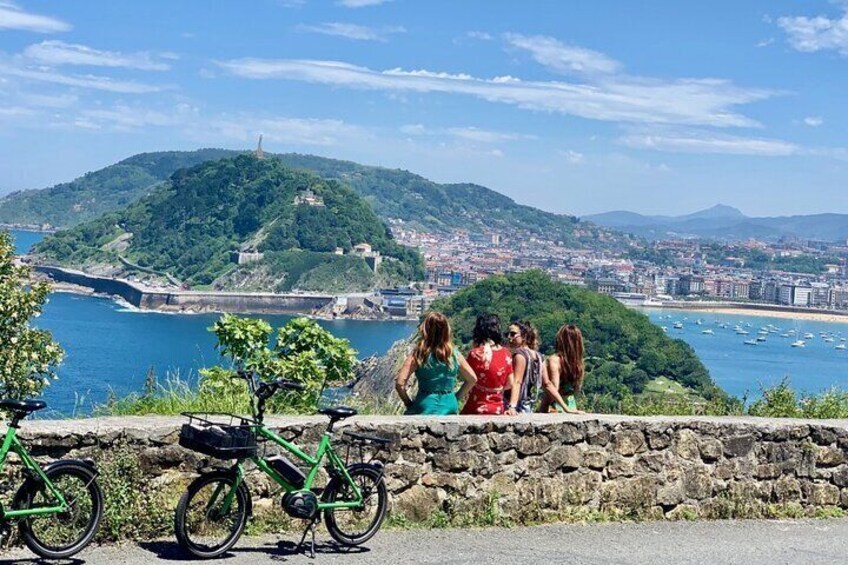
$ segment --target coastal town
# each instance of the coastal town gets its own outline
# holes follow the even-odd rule
[[[476,234],[460,230],[445,234],[418,231],[400,222],[392,224],[393,235],[402,244],[420,249],[426,259],[427,281],[420,289],[385,289],[381,291],[383,304],[389,313],[400,316],[418,316],[437,297],[450,294],[488,276],[531,269],[541,269],[558,281],[589,288],[635,306],[686,303],[803,309],[848,313],[848,273],[846,269],[848,242],[828,242],[786,238],[772,242],[752,240],[737,244],[707,242],[695,239],[678,239],[649,242],[630,239],[620,246],[588,246],[580,248],[521,232]]]

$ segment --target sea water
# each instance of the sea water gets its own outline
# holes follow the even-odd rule
[[[220,362],[214,347],[215,337],[207,330],[219,315],[166,314],[136,311],[122,307],[104,298],[54,293],[35,325],[50,330],[66,352],[66,359],[58,371],[60,378],[51,385],[45,395],[52,408],[65,416],[77,411],[87,412],[94,404],[105,402],[110,390],[119,396],[140,391],[150,369],[163,381],[169,374],[196,381],[198,369]],[[848,324],[768,317],[689,312],[678,310],[647,309],[643,311],[657,325],[666,327],[670,337],[682,339],[692,346],[718,385],[732,395],[756,397],[763,386],[771,386],[787,376],[798,391],[818,392],[837,385],[848,390],[848,350],[836,349],[842,338],[848,338]],[[350,340],[360,357],[384,353],[395,341],[408,337],[415,329],[415,323],[406,321],[381,322],[341,320],[319,322],[336,335]],[[44,235],[31,232],[13,232],[20,252],[24,252]],[[756,339],[760,328],[780,329],[765,335],[767,340],[754,346],[745,344],[746,340]],[[292,317],[262,315],[277,328]],[[791,343],[806,333],[814,334],[802,348],[792,348]],[[740,335],[733,329],[738,323],[749,335]],[[788,331],[798,331],[785,339],[779,335]],[[820,332],[825,333],[834,340],[826,343]],[[673,329],[676,321],[682,321],[683,329]]]

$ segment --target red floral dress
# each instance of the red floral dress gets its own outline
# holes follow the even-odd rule
[[[512,355],[509,349],[505,347],[491,350],[491,359],[487,362],[485,358],[485,349],[482,345],[471,350],[466,358],[477,377],[477,382],[470,392],[467,400],[461,412],[462,415],[491,414],[499,415],[504,413],[504,399],[503,392],[513,371]]]

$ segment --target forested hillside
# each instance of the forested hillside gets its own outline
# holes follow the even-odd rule
[[[337,181],[326,181],[314,175],[289,169],[274,159],[260,160],[249,154],[178,170],[167,182],[130,206],[46,238],[34,250],[38,259],[87,269],[133,271],[171,276],[189,285],[252,289],[255,285],[267,290],[364,290],[379,282],[402,282],[423,276],[420,254],[394,242],[388,229],[361,198]],[[350,253],[354,245],[366,242],[385,257],[376,277],[363,258]],[[230,259],[233,251],[264,253],[262,260],[239,267]],[[312,206],[301,199],[308,194],[313,198]],[[336,248],[344,249],[345,255],[334,254]]]
[[[707,370],[689,345],[666,335],[643,314],[629,309],[611,297],[573,286],[556,282],[540,270],[522,273],[491,277],[434,304],[433,308],[451,317],[456,336],[462,342],[469,343],[476,316],[482,313],[497,313],[504,322],[529,319],[538,327],[541,335],[541,352],[548,354],[553,351],[556,332],[565,323],[578,325],[584,336],[587,360],[587,375],[583,391],[588,395],[607,395],[613,398],[620,398],[628,394],[642,394],[652,380],[663,377],[674,381],[695,395],[708,400],[724,400],[728,396],[712,381]]]
[[[266,155],[266,159],[277,158],[284,165],[343,182],[364,198],[384,221],[402,220],[419,229],[440,231],[463,229],[471,232],[519,230],[576,245],[600,246],[616,239],[606,237],[610,231],[565,215],[558,215],[520,204],[497,192],[475,184],[439,184],[408,171],[361,165],[353,162],[299,154]],[[149,193],[159,183],[181,168],[194,166],[204,161],[232,157],[240,152],[220,149],[203,149],[191,152],[164,152],[139,154],[114,165],[85,175],[71,182],[45,189],[19,192],[0,199],[0,223],[37,225],[48,224],[54,227],[70,227],[94,218],[103,213],[117,211]]]
[[[39,190],[26,190],[13,193],[0,199],[0,224],[13,224],[39,226],[46,225],[53,228],[69,227],[94,218],[103,213],[119,210],[150,192],[159,183],[166,179],[178,169],[234,155],[238,152],[220,149],[203,149],[189,152],[174,151],[139,154],[102,169],[88,173],[70,182]]]

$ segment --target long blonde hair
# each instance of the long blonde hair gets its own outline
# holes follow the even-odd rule
[[[561,374],[566,382],[572,385],[575,393],[581,392],[583,381],[585,376],[584,345],[582,333],[575,325],[563,325],[559,330],[556,336],[556,351],[561,360]]]
[[[452,332],[448,318],[439,312],[430,312],[419,327],[419,336],[414,352],[415,360],[419,367],[425,364],[429,356],[433,355],[436,359],[452,367],[454,362]]]

